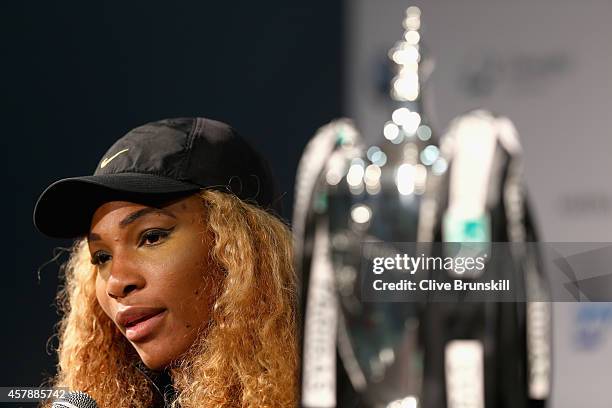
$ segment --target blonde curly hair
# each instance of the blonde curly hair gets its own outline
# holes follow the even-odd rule
[[[210,255],[221,271],[210,323],[190,348],[169,370],[177,395],[172,407],[294,407],[297,399],[297,313],[296,280],[292,264],[292,244],[290,230],[276,217],[227,193],[204,189],[199,193],[205,208],[203,221],[216,238]],[[134,364],[139,358],[132,346],[98,304],[95,293],[96,272],[91,263],[86,238],[76,241],[65,269],[65,286],[58,292],[58,300],[63,317],[59,323],[58,373],[51,381],[53,385],[86,392],[102,407],[149,407],[155,399],[155,390]]]

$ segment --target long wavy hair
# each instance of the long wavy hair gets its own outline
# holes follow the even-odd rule
[[[296,280],[292,264],[292,244],[290,230],[278,218],[227,193],[203,189],[199,194],[203,203],[203,224],[213,233],[215,240],[210,255],[220,271],[216,276],[216,292],[211,321],[187,352],[171,365],[170,372],[176,393],[175,407],[295,407],[297,395],[297,317]],[[58,303],[63,316],[59,323],[58,370],[51,382],[55,385],[86,392],[95,399],[100,407],[149,407],[155,399],[155,392],[147,378],[140,373],[134,363],[139,358],[134,349],[99,305],[95,293],[96,272],[91,263],[86,239],[75,241],[70,258],[64,268],[65,284],[58,294]]]

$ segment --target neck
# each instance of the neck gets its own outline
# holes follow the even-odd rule
[[[132,365],[144,376],[151,385],[157,396],[166,406],[174,397],[175,391],[172,382],[172,378],[169,369],[166,368],[160,371],[153,370],[149,368],[139,359]]]

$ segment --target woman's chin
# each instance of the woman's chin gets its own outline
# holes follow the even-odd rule
[[[152,344],[145,345],[133,345],[143,363],[150,369],[156,371],[160,371],[170,364],[172,360],[172,356],[168,354],[168,348],[160,347],[152,347]]]
[[[178,335],[171,339],[167,336],[159,335],[146,341],[138,342],[131,342],[132,346],[138,354],[143,362],[148,368],[159,372],[169,365],[174,361],[179,358],[192,347],[195,340],[195,332],[191,331],[186,335]],[[178,342],[178,339],[183,340]]]
[[[142,361],[147,367],[148,368],[154,371],[161,371],[166,367],[167,367],[170,361],[165,359],[162,359],[156,356],[156,357],[140,354],[140,357]]]

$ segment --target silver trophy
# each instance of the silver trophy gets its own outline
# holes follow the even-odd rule
[[[545,300],[546,288],[536,253],[519,244],[537,240],[527,206],[521,178],[520,143],[511,122],[480,110],[456,118],[444,136],[438,137],[425,109],[423,90],[434,64],[425,54],[421,38],[421,10],[409,6],[403,19],[404,35],[389,51],[390,77],[388,90],[392,103],[388,120],[380,130],[380,142],[369,146],[349,119],[337,120],[321,128],[307,146],[298,169],[294,218],[296,266],[302,280],[303,341],[302,345],[301,406],[312,408],[351,407],[424,407],[439,408],[523,407],[542,406],[550,389],[550,309],[547,302],[457,304],[418,298],[395,302],[362,300],[363,264],[379,257],[400,252],[400,244],[411,243],[423,255],[436,250],[432,242],[515,242],[519,245],[513,254],[513,272],[521,275],[526,291],[534,292],[532,299]],[[486,155],[488,164],[476,171],[472,165],[474,157],[480,162]]]

